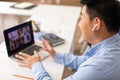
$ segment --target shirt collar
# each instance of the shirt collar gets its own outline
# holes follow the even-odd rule
[[[119,40],[120,40],[120,36],[118,32],[117,34],[113,35],[113,36],[106,39],[96,45],[91,47],[86,54],[86,56],[89,56],[90,57],[97,53],[98,49],[99,51],[101,47],[102,48],[106,46],[110,45]]]

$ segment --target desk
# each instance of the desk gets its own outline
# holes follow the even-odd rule
[[[39,5],[33,10],[35,12],[29,13],[27,14],[31,16],[30,19],[33,19],[37,21],[40,21],[40,27],[42,31],[51,32],[52,32],[65,39],[66,40],[65,44],[59,46],[54,48],[56,51],[64,53],[65,52],[69,52],[71,51],[71,47],[73,42],[74,34],[76,27],[77,21],[81,10],[80,7],[61,6],[49,5]],[[19,68],[18,63],[11,59],[7,57],[6,47],[4,41],[0,46],[0,79],[5,80],[24,80],[26,79],[16,78],[11,75],[16,74],[32,77],[33,77],[33,74],[31,70],[26,68],[20,67]],[[50,57],[49,57],[42,62],[45,67],[45,68],[52,77],[55,80],[61,80],[64,67],[63,65],[55,63],[53,59]],[[15,10],[17,11],[12,13],[10,10],[10,14],[18,14],[18,16],[21,12],[21,15],[25,13],[17,10]],[[6,12],[6,14],[9,14],[9,12]],[[0,13],[2,13],[1,10],[0,8]],[[20,13],[15,13],[18,11]]]

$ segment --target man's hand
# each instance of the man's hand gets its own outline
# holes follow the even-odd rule
[[[44,47],[43,50],[48,51],[46,52],[50,53],[50,55],[54,58],[56,52],[55,51],[51,45],[49,44],[47,40],[43,39],[42,39]]]
[[[31,69],[33,64],[35,64],[37,62],[41,62],[41,59],[39,55],[36,51],[34,51],[34,55],[32,55],[32,56],[25,53],[21,53],[21,52],[15,56],[16,58],[21,59],[16,61],[18,62],[20,66],[30,68]]]

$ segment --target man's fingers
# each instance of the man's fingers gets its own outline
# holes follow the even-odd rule
[[[42,39],[42,41],[45,48],[46,46],[46,44],[45,39]]]
[[[49,42],[43,39],[44,50],[48,51],[52,50],[52,48],[50,44],[48,43]]]
[[[48,49],[44,47],[44,48],[41,49],[47,51],[47,50]]]
[[[15,57],[21,60],[25,60],[26,58],[20,55],[15,55]]]
[[[21,64],[25,64],[25,61],[20,60],[16,60],[17,62]]]
[[[35,56],[39,56],[38,52],[35,50],[34,49],[34,54]]]
[[[16,60],[19,64],[19,66],[24,67],[29,67],[28,61],[26,61]]]
[[[19,66],[24,67],[28,67],[28,65],[26,64],[21,64],[23,63],[19,64]]]
[[[25,53],[20,52],[19,55],[23,56],[24,57],[28,57],[31,56]]]
[[[47,40],[43,39],[42,38],[43,44],[46,48],[47,46],[48,48],[49,44]]]

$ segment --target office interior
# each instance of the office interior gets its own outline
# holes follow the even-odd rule
[[[0,40],[0,44],[4,41],[3,34],[2,30],[3,32],[3,30],[12,26],[18,25],[18,24],[22,23],[30,18],[30,16],[28,15],[20,15],[8,14],[0,13],[0,38],[1,36]],[[62,6],[77,7],[81,7],[80,2],[80,0],[0,0],[0,2],[16,2],[14,3],[29,2],[34,3],[34,4],[38,5],[42,4],[40,5],[57,5],[62,7]],[[71,48],[72,48],[74,54],[77,55],[84,55],[84,52],[88,49],[88,45],[84,42],[80,41],[81,31],[80,33],[79,28],[76,23],[76,26],[73,27],[77,28],[75,30],[73,44]],[[63,70],[62,78],[64,78],[70,75],[71,74],[75,72],[66,67],[64,67],[64,72]]]

